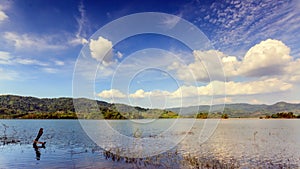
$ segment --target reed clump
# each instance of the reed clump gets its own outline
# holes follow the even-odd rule
[[[0,136],[0,143],[2,143],[4,145],[11,144],[15,144],[20,142],[21,141],[13,137],[11,137],[7,135],[7,131],[9,127],[9,126],[3,123],[1,123],[3,127],[3,134],[4,135]],[[11,129],[15,130],[14,128]]]
[[[239,163],[233,160],[229,161],[222,161],[214,158],[210,158],[200,157],[196,155],[193,155],[188,152],[182,154],[176,149],[170,150],[167,152],[153,156],[149,157],[140,158],[136,158],[124,157],[120,155],[122,150],[118,149],[114,149],[114,151],[110,150],[104,150],[103,153],[105,159],[115,161],[113,162],[118,162],[130,164],[137,168],[189,168],[208,169],[212,168],[217,169],[225,169],[223,168],[230,169],[238,168],[240,167]]]

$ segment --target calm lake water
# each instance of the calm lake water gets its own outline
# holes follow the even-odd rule
[[[224,168],[228,167],[237,168],[300,168],[300,120],[296,119],[288,120],[233,119],[223,120],[221,119],[215,131],[213,125],[210,129],[214,131],[212,136],[206,134],[201,130],[204,123],[210,124],[210,120],[196,120],[192,128],[189,130],[183,126],[178,126],[175,131],[170,131],[166,134],[163,133],[169,130],[175,120],[171,119],[165,120],[157,120],[150,125],[124,120],[120,121],[114,120],[105,121],[101,120],[82,121],[87,127],[98,135],[97,131],[103,129],[103,124],[108,124],[113,129],[123,135],[129,137],[135,137],[138,130],[138,138],[154,138],[163,137],[178,138],[179,143],[169,147],[167,151],[161,154],[150,157],[134,158],[121,157],[113,151],[115,154],[105,150],[98,146],[86,133],[77,120],[0,120],[0,137],[2,140],[0,147],[0,168],[199,168]],[[46,147],[35,149],[32,145],[32,141],[36,136],[38,131],[42,126],[45,132],[39,141],[46,141]],[[126,147],[126,145],[121,145],[119,140],[112,137],[107,144],[115,148],[122,147]],[[9,140],[15,140],[20,142],[6,144],[2,141],[5,136]],[[166,145],[160,142],[154,143],[153,149]],[[195,120],[190,119],[183,119],[184,124],[191,124]],[[105,138],[110,133],[105,133]],[[104,139],[100,137],[97,139]]]

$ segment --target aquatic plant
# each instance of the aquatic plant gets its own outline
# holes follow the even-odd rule
[[[7,137],[6,133],[8,128],[10,127],[6,125],[7,124],[1,123],[3,125],[4,129],[3,133],[4,132],[3,138],[6,139]]]
[[[13,137],[8,137],[7,134],[7,130],[9,127],[9,126],[3,123],[1,123],[4,129],[3,132],[3,136],[0,136],[0,142],[4,144],[3,145],[15,143],[13,144],[18,143],[21,141]],[[12,129],[14,132],[13,136],[14,135],[16,135],[16,131],[13,126]]]
[[[190,152],[180,153],[177,149],[173,149],[167,152],[149,157],[139,158],[121,157],[121,149],[115,148],[116,149],[103,150],[103,154],[106,160],[110,160],[114,162],[118,162],[123,163],[132,164],[134,168],[199,168],[203,169],[214,168],[219,169],[226,168],[230,169],[237,168],[240,166],[238,162],[234,160],[229,161],[225,161],[219,160],[215,158],[201,157],[196,155],[192,155]]]

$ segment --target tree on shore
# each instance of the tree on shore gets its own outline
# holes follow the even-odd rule
[[[222,114],[221,118],[224,119],[228,119],[229,118],[228,114],[224,113],[226,114]]]
[[[208,117],[208,112],[199,112],[196,116],[196,118],[201,119],[207,119]]]

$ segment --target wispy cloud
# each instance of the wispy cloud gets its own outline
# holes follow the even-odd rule
[[[16,72],[11,70],[0,68],[0,80],[14,80],[18,78],[19,74]]]
[[[54,68],[50,68],[48,67],[46,68],[42,68],[42,69],[44,72],[54,74],[59,72],[60,71]]]
[[[80,1],[80,3],[78,7],[78,10],[80,14],[80,17],[76,17],[77,25],[78,28],[76,33],[75,34],[75,38],[71,39],[69,42],[70,44],[75,45],[84,44],[88,43],[88,41],[85,37],[87,36],[84,30],[85,26],[86,28],[88,24],[88,20],[86,16],[86,11],[83,2],[84,1]]]
[[[60,38],[56,36],[39,36],[27,34],[20,34],[13,32],[5,32],[3,36],[4,39],[13,45],[16,50],[27,50],[32,51],[33,48],[36,51],[55,50],[59,50],[67,48],[66,47]]]
[[[16,64],[29,65],[48,66],[49,64],[50,63],[43,62],[35,59],[20,57],[16,57],[11,55],[11,53],[3,51],[0,51],[0,65],[12,65]]]
[[[11,58],[12,60],[13,56],[8,52],[0,51],[0,66],[2,64],[3,65],[7,65],[12,64]]]
[[[54,61],[55,65],[60,66],[64,66],[65,64],[65,62],[57,60]]]
[[[174,27],[181,19],[182,15],[180,14],[177,16],[168,16],[164,18],[163,19],[162,24],[163,22],[163,25],[170,29]]]
[[[119,50],[116,54],[119,59],[120,59],[124,56],[123,55]]]
[[[262,40],[269,38],[275,38],[286,41],[290,45],[297,45],[300,35],[299,31],[300,23],[299,1],[295,0],[288,1],[284,0],[272,1],[258,1],[252,0],[248,1],[232,0],[228,0],[220,2],[215,2],[205,7],[202,2],[196,3],[196,1],[185,6],[182,10],[183,15],[186,16],[193,12],[193,15],[198,17],[192,18],[196,24],[199,24],[199,28],[203,29],[212,41],[212,42],[216,47],[224,52],[239,55],[248,50],[250,46]]]
[[[13,60],[15,61],[13,62],[25,65],[35,65],[44,66],[48,66],[48,63],[46,63],[39,61],[35,59],[18,58],[17,58]]]

